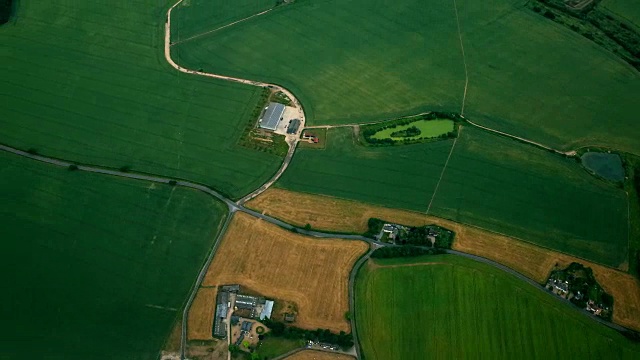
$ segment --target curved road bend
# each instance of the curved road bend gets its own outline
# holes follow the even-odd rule
[[[176,181],[176,185],[201,191],[225,203],[230,213],[203,268],[200,273],[195,285],[199,286],[206,272],[206,268],[212,259],[220,239],[226,229],[226,225],[231,219],[234,212],[239,211],[243,212],[288,230],[296,231],[298,233],[318,238],[334,238],[365,241],[370,244],[373,248],[377,247],[396,246],[390,244],[382,243],[360,235],[355,235],[328,233],[300,228],[280,220],[247,208],[228,199],[219,193],[203,185],[187,181],[158,176],[112,170],[94,166],[80,165],[71,162],[30,153],[4,145],[0,144],[0,150],[30,159],[57,166],[67,168],[72,165],[78,166],[78,171],[83,171],[131,179],[149,181],[168,184],[172,181]],[[464,257],[485,263],[513,275],[555,298],[562,301],[562,299],[549,293],[544,286],[512,269],[487,258],[448,249],[447,253]],[[580,313],[608,327],[621,332],[630,331],[626,328],[604,320],[581,309]],[[354,308],[353,294],[356,271],[351,271],[349,283],[349,294],[350,310]],[[363,264],[369,257],[372,249],[355,264],[354,269]],[[352,312],[352,330],[355,335],[357,330],[354,325],[355,312]],[[354,335],[354,342],[359,355],[358,338]],[[195,290],[186,304],[190,305],[195,295]],[[187,318],[183,318],[183,335],[186,330],[185,322]],[[183,336],[182,340],[183,346],[186,340]]]
[[[184,0],[178,0],[167,12],[165,27],[164,54],[166,61],[175,69],[183,73],[208,77],[259,87],[267,87],[285,94],[291,101],[294,106],[298,111],[298,118],[302,123],[302,129],[307,120],[302,105],[292,92],[280,85],[234,77],[193,70],[185,68],[177,64],[171,57],[171,15],[174,8],[181,4]],[[288,166],[293,156],[298,140],[297,136],[294,141],[288,142],[289,148],[287,155],[286,155],[280,168],[272,178],[267,182],[250,194],[239,200],[237,204],[241,204],[257,196],[266,190],[274,183],[275,183],[284,172]],[[268,13],[270,10],[262,12],[224,26],[227,27],[249,19],[258,16]]]

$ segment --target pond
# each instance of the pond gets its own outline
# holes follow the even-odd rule
[[[588,152],[581,156],[582,163],[586,168],[601,177],[608,180],[615,181],[623,181],[624,179],[625,173],[620,156],[616,154],[595,152]]]

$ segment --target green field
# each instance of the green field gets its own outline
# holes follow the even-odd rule
[[[265,80],[284,85],[295,93],[304,105],[310,124],[353,123],[394,117],[430,110],[461,111],[465,74],[454,4],[448,0],[400,0],[391,5],[383,2],[366,0],[346,0],[310,1],[300,0],[291,5],[283,6],[265,15],[172,47],[173,54],[183,65],[247,78]],[[588,145],[609,145],[629,152],[640,153],[640,128],[636,127],[637,96],[640,92],[640,74],[614,55],[581,36],[524,7],[525,0],[497,0],[490,3],[470,0],[457,0],[457,6],[469,77],[465,114],[483,124],[564,149]]]
[[[628,239],[627,200],[624,191],[587,173],[576,161],[553,155],[546,151],[466,126],[460,132],[459,137],[431,207],[430,214],[481,227],[612,266],[617,266],[626,260]],[[393,147],[364,147],[354,143],[351,128],[329,129],[326,151],[299,149],[287,171],[277,185],[290,190],[328,195],[393,207],[425,212],[430,201],[452,144],[452,140]]]
[[[0,152],[0,226],[1,230],[0,253],[0,271],[3,275],[3,305],[0,310],[4,328],[0,359],[155,359],[183,306],[226,212],[225,206],[200,192],[166,185],[70,171]]]
[[[420,121],[413,122],[406,125],[398,126],[394,128],[387,128],[376,133],[371,138],[380,139],[390,138],[396,140],[405,140],[403,139],[411,140],[423,138],[434,138],[453,131],[454,129],[454,122],[451,120],[418,120]],[[403,137],[392,137],[392,133],[405,130],[414,126],[419,129],[421,133],[417,136]]]
[[[276,0],[244,0],[224,1],[198,0],[184,0],[172,11],[172,29],[171,40],[173,43],[182,41],[199,35],[274,7]],[[171,5],[175,4],[178,0],[170,0]]]
[[[481,263],[449,255],[444,255],[408,260],[397,259],[375,262],[379,265],[396,265],[392,267],[372,268],[366,265],[360,270],[356,282],[356,318],[359,338],[366,360],[400,359],[535,359],[636,359],[640,357],[640,346],[629,341],[618,333],[580,314],[578,310],[502,271]],[[411,261],[432,263],[410,267]]]
[[[119,5],[107,0],[91,1],[76,0],[62,1],[39,1],[19,1],[15,22],[0,27],[0,108],[3,115],[0,119],[0,142],[24,149],[34,148],[43,154],[82,162],[115,167],[130,166],[133,170],[189,179],[211,186],[237,198],[257,188],[275,172],[281,162],[279,157],[239,147],[236,143],[258,101],[262,89],[179,73],[168,65],[163,55],[164,21],[167,8],[176,0],[133,0]]]
[[[640,6],[636,0],[603,0],[598,6],[606,9],[618,16],[624,20],[626,20],[637,27],[637,30],[640,30]]]
[[[336,128],[327,130],[327,144],[324,150],[299,148],[287,170],[277,185],[291,190],[329,195],[386,205],[392,207],[418,209],[424,210],[434,190],[452,144],[452,140],[448,140],[404,146],[382,147],[367,147],[355,144],[357,140],[350,128]]]

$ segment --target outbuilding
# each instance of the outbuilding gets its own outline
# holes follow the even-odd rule
[[[278,103],[270,102],[265,111],[262,118],[259,121],[259,127],[268,130],[275,131],[279,123],[282,119],[285,109],[285,105]]]

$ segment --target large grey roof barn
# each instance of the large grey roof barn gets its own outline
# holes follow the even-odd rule
[[[279,122],[280,121],[285,110],[285,105],[278,103],[270,102],[266,110],[265,111],[263,116],[260,120],[260,127],[264,129],[275,131]]]

